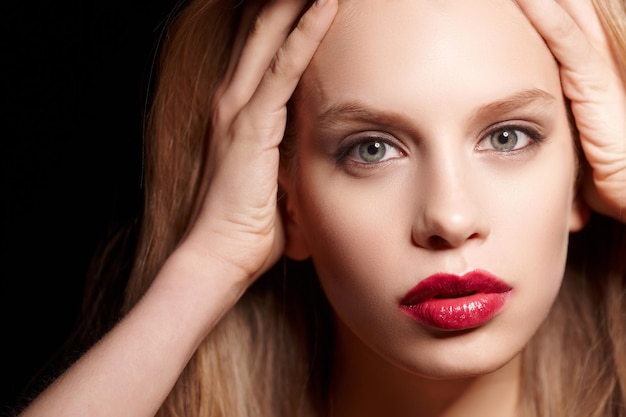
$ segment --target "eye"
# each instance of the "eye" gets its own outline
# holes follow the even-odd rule
[[[528,128],[512,127],[502,127],[491,131],[489,134],[480,141],[477,147],[480,150],[492,150],[500,152],[509,152],[523,149],[538,142],[542,139],[538,132]]]
[[[349,146],[342,159],[350,159],[352,162],[368,164],[379,163],[391,159],[400,157],[404,154],[398,147],[392,144],[387,141],[377,137],[369,137],[358,141],[358,142]]]

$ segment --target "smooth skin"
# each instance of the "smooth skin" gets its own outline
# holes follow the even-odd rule
[[[287,35],[285,30],[296,18],[304,1],[272,0],[257,18],[258,25],[248,40],[239,42],[227,76],[214,103],[213,113],[216,124],[212,146],[213,171],[207,174],[206,198],[186,239],[164,265],[146,295],[118,325],[43,393],[23,412],[22,416],[153,416],[171,389],[185,365],[199,344],[251,283],[279,258],[285,244],[280,216],[276,207],[279,144],[284,130],[287,102],[337,12],[337,0],[321,0],[306,13],[293,33]],[[573,4],[539,0],[517,0],[562,65],[563,90],[571,94],[584,147],[591,165],[591,184],[587,202],[591,207],[618,219],[626,221],[624,195],[626,172],[626,129],[623,116],[626,112],[626,91],[606,44],[596,40],[597,26],[593,19],[576,19],[580,26],[568,24],[569,16],[587,16],[576,12]],[[218,207],[209,202],[218,200],[224,203]],[[591,46],[581,49],[580,42]]]
[[[367,417],[390,415],[430,417],[462,414],[499,417],[513,412],[519,390],[519,355],[549,312],[563,279],[569,233],[584,227],[583,209],[575,203],[577,168],[576,157],[556,63],[545,43],[515,5],[509,1],[433,2],[429,0],[355,0],[342,2],[332,27],[303,76],[295,106],[298,131],[293,170],[282,176],[289,210],[288,237],[301,236],[302,258],[311,257],[323,290],[335,313],[336,337],[333,372],[333,404],[338,415]],[[485,324],[462,332],[449,332],[412,320],[397,305],[411,288],[433,274],[442,272],[460,275],[479,269],[497,276],[513,289],[504,308]]]

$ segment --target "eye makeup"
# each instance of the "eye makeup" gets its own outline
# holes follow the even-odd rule
[[[314,134],[317,139],[317,146],[336,163],[342,166],[350,165],[371,169],[392,163],[396,159],[409,155],[414,144],[428,143],[422,134],[423,126],[410,115],[375,108],[365,103],[354,100],[336,103],[323,110],[314,121]],[[554,126],[557,114],[557,100],[550,94],[540,89],[534,88],[522,90],[482,105],[470,112],[468,117],[458,121],[466,126],[464,137],[475,139],[474,150],[486,156],[495,154],[498,158],[519,158],[528,152],[533,151],[548,138]]]

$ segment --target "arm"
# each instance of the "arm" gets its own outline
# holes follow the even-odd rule
[[[213,261],[202,261],[208,273],[199,274],[194,265],[188,261],[183,253],[178,253],[171,258],[160,272],[158,278],[143,298],[117,326],[46,390],[23,412],[22,416],[143,416],[154,415],[203,337],[236,300],[245,287],[235,284],[233,271]]]
[[[296,29],[289,31],[306,1],[272,0],[262,9],[250,36],[246,28],[239,34],[225,78],[216,95],[212,110],[214,121],[209,154],[212,170],[207,180],[205,197],[193,226],[181,244],[163,266],[146,294],[121,322],[30,404],[20,416],[116,416],[154,416],[200,343],[252,282],[276,261],[282,252],[284,238],[276,202],[279,155],[278,146],[282,138],[286,121],[286,104],[337,12],[337,0],[314,4],[304,15]]]

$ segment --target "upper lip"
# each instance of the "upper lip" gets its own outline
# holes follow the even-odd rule
[[[503,293],[511,290],[513,288],[494,275],[484,270],[474,270],[462,275],[458,275],[446,273],[437,273],[430,276],[421,281],[406,294],[402,299],[400,303],[403,305],[414,305],[433,298],[456,298],[477,293]]]

